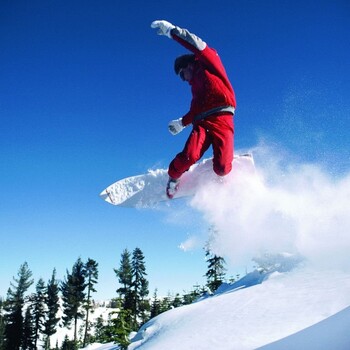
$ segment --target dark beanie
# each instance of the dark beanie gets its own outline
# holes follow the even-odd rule
[[[174,69],[176,74],[179,74],[180,69],[185,68],[189,65],[187,64],[193,63],[195,60],[195,55],[193,54],[186,54],[176,58],[174,64]]]

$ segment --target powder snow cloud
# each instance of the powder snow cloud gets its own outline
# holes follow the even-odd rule
[[[317,164],[288,163],[286,155],[264,146],[258,146],[253,150],[254,158],[261,160],[256,162],[256,173],[233,170],[224,184],[213,183],[200,189],[191,202],[192,207],[201,213],[205,221],[217,231],[211,239],[212,250],[216,253],[224,257],[232,264],[244,264],[250,259],[264,252],[275,253],[286,252],[300,254],[311,262],[325,267],[350,269],[350,261],[348,257],[350,249],[350,217],[349,213],[350,193],[350,174],[335,179]]]

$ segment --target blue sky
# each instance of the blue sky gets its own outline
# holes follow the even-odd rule
[[[140,247],[145,255],[151,294],[156,286],[161,292],[189,290],[196,283],[203,283],[206,270],[203,251],[199,248],[185,253],[177,247],[192,234],[205,229],[201,217],[180,202],[158,210],[137,210],[113,207],[103,202],[97,195],[108,185],[120,178],[144,172],[151,168],[165,168],[176,153],[181,150],[189,131],[174,137],[167,132],[167,121],[180,117],[187,112],[190,101],[190,89],[173,72],[173,58],[187,52],[173,41],[156,35],[149,25],[154,19],[165,19],[196,34],[219,52],[236,92],[237,101],[235,145],[236,150],[250,150],[263,141],[278,150],[286,150],[293,160],[320,164],[336,178],[350,171],[350,79],[350,4],[344,0],[293,1],[255,0],[202,2],[196,1],[129,1],[17,1],[3,0],[0,5],[0,184],[0,230],[1,244],[0,267],[0,295],[4,296],[20,265],[27,260],[36,281],[41,277],[48,281],[55,267],[60,279],[80,256],[84,261],[89,257],[99,262],[100,277],[97,298],[113,297],[118,286],[113,269],[119,266],[120,255],[124,248]]]

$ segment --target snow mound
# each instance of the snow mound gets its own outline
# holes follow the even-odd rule
[[[314,325],[274,343],[259,348],[259,350],[287,350],[304,349],[306,344],[309,344],[309,348],[320,350],[346,350],[350,348],[349,330],[350,320],[350,307],[347,307],[346,309]]]
[[[151,320],[143,326],[132,340],[129,350],[164,350],[190,349],[213,350],[245,350],[257,348],[289,336],[332,316],[350,305],[350,276],[344,273],[332,271],[316,271],[308,267],[298,267],[292,271],[284,273],[277,272],[261,273],[256,271],[246,276],[245,282],[236,283],[213,296],[192,304],[168,311]],[[350,335],[343,341],[350,345]]]

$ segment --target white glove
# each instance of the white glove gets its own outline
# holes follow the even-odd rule
[[[172,120],[168,125],[169,132],[173,135],[175,135],[179,133],[185,128],[182,123],[182,118],[180,118],[176,120]]]
[[[171,34],[171,30],[176,27],[175,26],[169,22],[164,20],[156,20],[151,23],[151,28],[158,28],[157,34],[160,35],[164,35],[170,38],[172,38]]]

